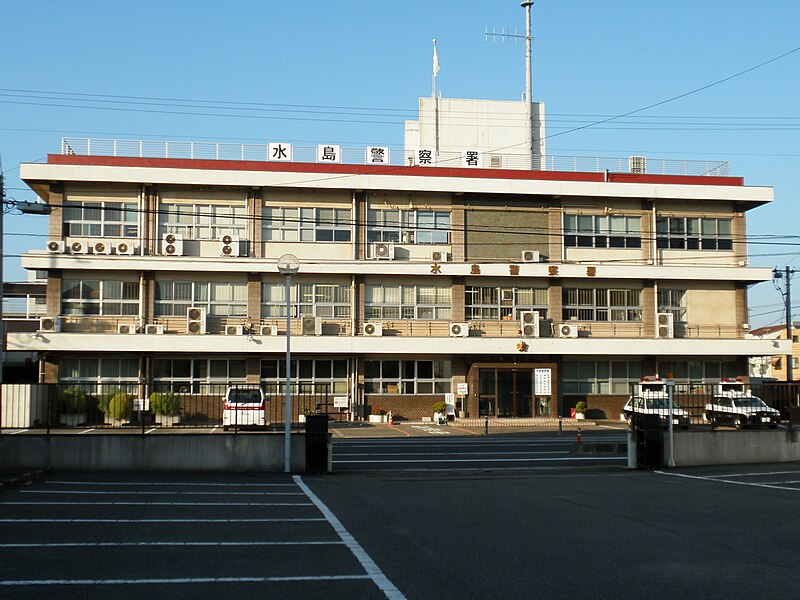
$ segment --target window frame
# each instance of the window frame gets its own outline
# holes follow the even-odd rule
[[[641,298],[642,294],[642,289],[604,288],[564,287],[562,293],[562,321],[597,322],[624,323],[641,323],[643,311]],[[624,295],[624,303],[618,302]]]
[[[452,320],[452,289],[451,285],[393,284],[366,284],[364,294],[364,321],[393,320],[415,320],[448,321]],[[392,290],[398,301],[386,301],[387,290]],[[432,302],[422,297],[423,293],[430,293]],[[374,300],[375,296],[381,296],[382,300]],[[413,295],[413,304],[409,299]]]
[[[247,205],[243,202],[228,204],[202,203],[163,202],[159,205],[158,218],[158,230],[161,235],[170,233],[182,236],[184,240],[214,241],[226,235],[237,237],[242,241],[248,240],[248,226]],[[231,214],[224,214],[229,210]]]
[[[205,308],[207,316],[222,317],[247,317],[247,281],[216,281],[156,280],[154,294],[154,313],[156,317],[186,317],[186,309],[193,307]],[[190,286],[190,298],[175,300],[175,294],[176,286]],[[226,287],[230,289],[229,299],[219,299],[219,294]],[[163,290],[167,285],[171,288],[170,298],[162,298]],[[165,309],[172,306],[171,310]]]
[[[511,321],[520,320],[520,311],[538,311],[541,319],[547,319],[549,310],[549,290],[545,288],[510,286],[465,286],[465,321]],[[530,292],[535,303],[523,303],[521,295]],[[537,296],[545,296],[537,299]]]
[[[376,360],[365,360],[364,373],[364,395],[439,395],[452,392],[452,362],[445,360],[422,360],[378,359]],[[425,376],[428,366],[430,362],[430,377]],[[375,373],[376,364],[378,377],[371,376],[371,371]],[[394,369],[396,365],[396,376]]]
[[[94,201],[68,201],[63,205],[63,236],[68,237],[93,238],[120,238],[129,239],[138,237],[139,211],[137,202],[113,201],[106,200]],[[98,218],[91,218],[92,214],[88,211],[98,211]],[[114,233],[113,229],[118,227],[118,231]]]
[[[732,218],[716,217],[662,216],[656,215],[656,244],[658,249],[681,250],[709,250],[729,252],[733,250]],[[722,228],[728,231],[720,233],[722,222],[727,224]],[[705,233],[713,225],[714,233]]]
[[[61,312],[65,315],[88,316],[116,316],[137,317],[139,313],[139,283],[135,281],[129,281],[105,279],[73,279],[67,278],[62,280],[61,291]],[[73,284],[78,290],[77,296],[71,297],[67,295],[74,289]],[[119,294],[111,290],[119,285]],[[120,306],[118,311],[112,310],[115,305]],[[94,307],[96,311],[90,309]]]
[[[291,284],[290,293],[290,302],[291,318],[298,318],[302,316],[318,316],[325,319],[350,319],[352,311],[352,290],[350,284],[322,283],[311,283],[300,282]],[[262,318],[286,318],[285,284],[277,282],[261,282],[261,306],[260,313]],[[344,294],[345,300],[331,301],[321,300],[323,292],[332,289],[333,295]],[[279,292],[280,300],[264,300],[271,297],[271,289]]]
[[[450,245],[452,222],[452,212],[448,210],[435,210],[370,208],[367,212],[367,243],[385,242],[415,245]]]
[[[352,238],[353,221],[351,207],[294,207],[272,206],[262,206],[262,241],[267,242],[290,242],[305,243],[309,242],[328,243],[350,243]]]

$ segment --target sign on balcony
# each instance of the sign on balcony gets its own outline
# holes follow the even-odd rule
[[[327,144],[317,145],[317,163],[342,163],[341,147],[340,145]]]
[[[292,145],[284,143],[268,143],[268,161],[274,161],[291,162],[293,159]]]

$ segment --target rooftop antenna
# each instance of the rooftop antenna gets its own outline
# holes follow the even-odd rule
[[[528,154],[532,162],[533,157],[534,147],[533,113],[532,106],[532,55],[531,42],[532,38],[531,31],[531,8],[534,3],[532,0],[525,0],[519,5],[525,9],[526,17],[526,31],[524,36],[518,34],[516,28],[513,33],[504,28],[498,33],[494,27],[491,34],[486,27],[485,32],[485,39],[487,42],[491,35],[492,41],[496,42],[498,37],[503,42],[514,40],[515,45],[520,39],[525,39],[526,53],[526,86],[524,99],[526,103],[526,114],[528,134]]]

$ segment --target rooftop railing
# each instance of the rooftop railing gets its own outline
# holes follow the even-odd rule
[[[641,156],[619,157],[598,157],[539,155],[531,158],[522,154],[488,152],[482,155],[482,168],[565,172],[624,173],[694,176],[729,177],[729,163],[725,161],[655,159]],[[66,155],[217,160],[233,160],[263,162],[271,162],[269,144],[245,144],[183,141],[125,140],[98,138],[61,138],[61,154]],[[330,161],[318,161],[318,146],[292,146],[291,162],[309,163]],[[367,162],[367,148],[340,148],[339,162],[346,164],[376,164]],[[464,167],[462,153],[453,152],[440,152],[433,166],[446,167]],[[412,156],[401,150],[393,150],[385,164],[392,166],[409,166],[414,164]]]

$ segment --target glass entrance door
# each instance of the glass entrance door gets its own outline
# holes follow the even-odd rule
[[[533,375],[531,370],[501,369],[479,369],[479,408],[481,416],[485,415],[503,417],[531,417],[533,413]]]

